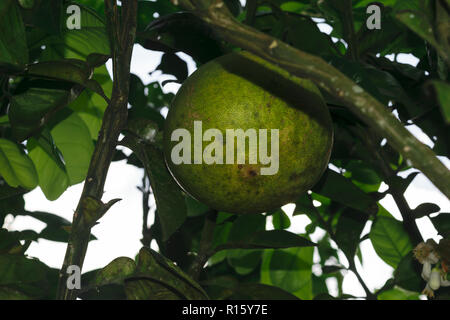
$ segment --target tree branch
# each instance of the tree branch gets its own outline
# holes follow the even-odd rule
[[[88,244],[91,229],[110,206],[102,204],[101,200],[107,173],[115,151],[120,132],[126,124],[129,84],[130,64],[136,30],[137,0],[122,1],[122,18],[118,13],[116,0],[105,0],[105,10],[112,54],[114,79],[111,101],[104,113],[102,125],[90,164],[82,193],[74,215],[71,232],[63,264],[59,276],[57,299],[76,299],[76,290],[70,290],[67,286],[67,267],[74,264],[81,269],[83,264]]]
[[[203,20],[217,38],[221,39],[247,50],[268,61],[275,64],[297,76],[308,78],[313,81],[321,88],[342,101],[349,109],[353,113],[369,126],[373,128],[377,134],[386,138],[389,144],[405,158],[410,160],[413,165],[424,173],[446,196],[450,198],[450,172],[439,160],[431,149],[416,139],[387,108],[338,70],[320,58],[296,49],[277,39],[254,29],[239,22],[231,15],[222,0],[174,0],[185,8],[193,11],[199,18]]]

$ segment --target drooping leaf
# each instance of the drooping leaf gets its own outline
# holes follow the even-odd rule
[[[33,189],[38,183],[38,175],[31,159],[24,153],[20,149],[14,142],[0,138],[0,174],[9,186],[16,187],[21,186],[27,189]]]
[[[72,112],[68,109],[64,109],[59,115],[61,117],[56,124],[51,123],[51,134],[56,146],[60,151],[64,159],[65,166],[69,180],[70,185],[78,183],[85,179],[94,148],[88,128],[84,122],[76,113]]]
[[[44,132],[37,138],[30,138],[27,142],[27,148],[31,159],[37,170],[37,174],[39,178],[39,185],[47,199],[51,200],[55,200],[66,190],[69,185],[69,179],[64,165],[54,145],[54,143],[49,133]]]
[[[75,111],[85,123],[89,129],[92,140],[96,140],[101,126],[104,111],[107,106],[107,102],[98,95],[93,92],[85,89],[76,100],[69,104],[69,108]],[[112,92],[112,80],[105,66],[104,65],[99,68],[95,69],[92,79],[101,85],[103,91],[107,97],[110,97]]]

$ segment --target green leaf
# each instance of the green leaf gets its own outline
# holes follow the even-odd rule
[[[27,148],[31,159],[37,170],[37,174],[39,178],[39,185],[47,199],[51,200],[55,200],[66,190],[69,185],[69,180],[63,163],[56,151],[51,138],[49,134],[45,135],[41,135],[37,138],[30,138],[27,142]]]
[[[156,299],[160,300],[167,299],[195,299],[199,300],[207,299],[207,296],[201,287],[172,262],[150,249],[146,248],[142,248],[139,253],[137,261],[136,271],[134,277],[128,277],[125,282],[125,291],[128,299]]]
[[[34,218],[48,225],[38,234],[38,238],[46,239],[51,241],[64,242],[68,242],[71,227],[71,223],[64,218],[54,214],[46,212],[38,211],[26,211],[22,209],[22,210],[15,215],[29,216]],[[97,240],[95,236],[91,235],[88,241]]]
[[[17,144],[8,140],[0,138],[0,174],[8,184],[13,187],[21,186],[27,189],[33,189],[38,183],[38,175],[31,159],[21,151]]]
[[[209,209],[210,211],[209,207],[198,201],[187,195],[185,197],[187,212],[187,216],[190,217],[194,217],[199,216],[205,214]]]
[[[272,216],[272,223],[275,229],[286,229],[290,227],[291,223],[289,218],[284,211],[280,208],[280,209],[273,213]]]
[[[251,250],[232,249],[226,251],[226,258],[228,263],[234,270],[237,274],[242,275],[247,275],[251,273],[260,263],[262,254],[261,250]]]
[[[16,0],[3,0],[0,4],[0,71],[3,69],[22,69],[28,61],[28,51],[25,34],[25,29],[17,2]]]
[[[53,79],[65,81],[81,85],[95,92],[108,101],[108,99],[103,91],[102,87],[93,79],[91,79],[92,69],[85,61],[76,59],[62,59],[64,60],[48,61],[39,62],[34,64],[28,65],[27,70],[28,75],[43,78]],[[92,58],[92,55],[88,56]]]
[[[412,213],[415,219],[430,215],[431,214],[440,211],[440,207],[437,205],[433,203],[422,203],[414,209]]]
[[[435,80],[430,82],[432,83],[431,84],[434,88],[437,100],[441,108],[441,111],[444,119],[447,124],[450,124],[450,85],[444,82]]]
[[[63,25],[62,20],[64,20],[64,28],[65,26],[65,17],[67,17],[66,12],[62,10],[62,2],[58,1],[56,2],[52,0],[35,0],[32,8],[21,10],[22,15],[25,25],[29,26],[33,26],[33,31],[37,31],[39,33],[56,35],[60,33],[62,29]],[[25,0],[21,2],[30,2]]]
[[[19,240],[33,241],[37,240],[38,236],[36,232],[31,230],[19,231],[9,231],[0,227],[0,254],[7,253],[14,253],[10,251],[23,247],[22,246]]]
[[[212,59],[222,55],[224,51],[219,43],[211,37],[210,33],[205,25],[200,19],[190,12],[179,12],[162,16],[148,25],[145,31],[139,35],[138,40],[145,48],[152,50],[168,52],[173,52],[182,51],[199,61],[205,63]]]
[[[355,185],[348,179],[339,174],[333,170],[327,169],[324,175],[312,190],[317,193],[349,207],[367,213],[373,213],[377,211],[377,206],[374,200]]]
[[[396,13],[396,18],[410,29],[420,37],[425,40],[429,43],[441,54],[445,57],[449,53],[445,54],[445,49],[440,46],[434,35],[432,26],[429,21],[425,12],[418,11],[414,10],[403,10]]]
[[[71,185],[81,182],[85,179],[94,149],[89,130],[86,125],[77,114],[67,109],[58,114],[64,118],[52,126],[51,134],[56,146],[60,151],[64,159],[66,169],[70,185]]]
[[[76,100],[69,104],[69,108],[75,111],[85,123],[89,129],[92,140],[97,140],[99,131],[102,123],[103,113],[107,106],[107,102],[98,95],[93,92],[85,89]],[[112,81],[105,65],[95,70],[92,79],[101,85],[102,89],[106,96],[110,97],[112,93]]]
[[[12,96],[8,114],[14,136],[20,141],[24,140],[30,136],[50,120],[51,117],[56,111],[65,106],[77,97],[83,89],[79,86],[55,81],[31,81],[26,83],[27,89],[23,92]]]
[[[81,24],[81,29],[75,29],[71,30],[65,27],[65,20],[62,22],[64,26],[60,35],[56,35],[48,37],[42,42],[46,47],[41,56],[41,61],[59,60],[62,58],[86,60],[89,55],[95,53],[105,55],[110,55],[109,39],[103,19],[94,11],[86,7],[76,3],[80,8],[81,14],[80,18]],[[63,7],[64,13],[67,7],[70,3]]]
[[[250,235],[244,234],[244,237],[239,241],[235,241],[231,240],[224,244],[220,245],[216,248],[217,251],[227,249],[236,249],[234,248],[250,249],[283,248],[298,247],[315,246],[315,243],[308,240],[291,232],[284,230],[271,230],[269,231],[258,231]]]
[[[366,223],[368,221],[369,215],[363,213],[363,212],[348,208],[344,209],[339,218],[336,228],[335,239],[340,249],[342,249],[346,255],[349,259],[353,259],[360,241],[360,237]]]
[[[450,213],[441,213],[435,217],[431,218],[431,220],[434,226],[443,237],[449,237],[450,235]]]
[[[406,290],[414,292],[421,292],[425,285],[423,280],[421,277],[421,266],[418,262],[414,257],[412,251],[402,258],[397,267],[394,273],[395,280],[395,284]]]
[[[370,239],[375,250],[382,260],[394,268],[396,268],[403,257],[412,250],[413,246],[408,235],[405,231],[401,222],[398,221],[393,218],[382,216],[378,216],[371,229],[370,234]]]
[[[25,257],[20,255],[4,254],[0,254],[0,285],[10,285],[18,283],[30,283],[37,282],[44,279],[46,271],[46,267],[43,263],[38,260],[33,259],[29,259]]]
[[[188,75],[188,71],[186,62],[173,53],[166,53],[162,56],[160,64],[156,67],[155,71],[159,70],[163,72],[163,74],[169,74],[174,75],[178,82],[181,83],[186,79]]]
[[[0,295],[10,291],[16,298],[19,294],[25,296],[35,299],[54,299],[56,292],[56,288],[59,270],[50,268],[43,263],[36,259],[30,259],[18,254],[0,254]]]
[[[241,283],[231,290],[233,290],[232,294],[229,298],[239,300],[298,300],[298,297],[280,288],[273,286],[264,284],[254,283]]]
[[[97,273],[94,282],[96,286],[101,286],[107,284],[122,284],[125,279],[130,276],[135,272],[136,266],[135,261],[127,257],[118,257],[111,262]]]
[[[377,300],[420,300],[419,297],[419,293],[414,292],[410,292],[403,290],[400,288],[393,288],[393,289],[386,291],[382,292],[377,298],[379,299]]]
[[[265,251],[263,256],[263,260],[261,268],[261,283],[271,285],[273,285],[289,292],[301,299],[312,299],[312,279],[313,247],[306,247],[304,248],[297,248],[269,250]]]

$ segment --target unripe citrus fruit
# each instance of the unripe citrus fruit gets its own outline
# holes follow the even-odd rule
[[[331,117],[319,91],[311,81],[291,76],[285,71],[247,52],[226,54],[203,65],[185,81],[171,104],[164,129],[164,152],[168,168],[179,185],[191,196],[216,210],[234,213],[257,213],[271,211],[295,200],[317,182],[328,164],[333,140]]]

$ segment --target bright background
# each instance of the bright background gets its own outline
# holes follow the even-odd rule
[[[84,272],[103,267],[115,258],[121,256],[134,258],[141,246],[140,240],[142,236],[142,194],[136,187],[142,184],[143,170],[127,164],[123,161],[111,163],[105,186],[104,202],[114,198],[122,198],[120,202],[116,203],[92,230],[98,240],[90,242],[83,269]],[[56,201],[48,201],[39,187],[25,195],[26,211],[47,211],[61,216],[71,221],[81,193],[83,184],[79,184],[71,187]],[[393,270],[377,256],[369,239],[360,243],[363,259],[362,265],[356,258],[357,268],[368,287],[372,291],[380,287],[392,276]],[[414,208],[424,202],[432,202],[438,204],[443,212],[450,212],[450,201],[422,174],[418,174],[404,194],[410,206]],[[146,85],[155,80],[161,82],[174,77],[162,75],[160,71],[151,73],[159,63],[162,53],[149,51],[136,44],[134,50],[131,67],[131,72],[139,76]],[[36,257],[51,267],[60,268],[64,259],[66,244],[39,239],[38,243],[33,242],[26,253],[30,256]],[[30,217],[19,216],[14,219],[8,216],[3,227],[12,230],[21,230],[30,229],[40,232],[46,225]],[[291,216],[295,205],[289,204],[283,208],[291,218],[291,227],[287,230],[303,234],[310,221],[305,215]],[[348,272],[344,275],[343,292],[356,296],[366,296],[354,273]],[[438,241],[439,237],[428,217],[417,220],[421,234],[426,239],[432,238]],[[389,195],[379,202],[400,221],[401,216],[392,197]],[[420,140],[432,148],[433,142],[415,125],[407,128]],[[398,62],[414,65],[418,64],[418,59],[411,55],[400,54],[396,57]],[[188,63],[189,74],[196,70],[196,66],[190,57],[182,53],[176,53]],[[168,82],[163,91],[176,93],[180,85]],[[332,295],[337,295],[337,283],[331,279],[327,284]],[[321,238],[325,231],[318,229],[311,237],[313,241]],[[331,31],[331,27],[323,23],[319,23],[320,29],[328,35]],[[362,233],[362,236],[370,231],[370,221]],[[450,161],[446,158],[439,158],[450,168]],[[316,275],[320,275],[321,271],[320,267],[312,269]],[[401,174],[403,177],[416,170],[412,169]],[[149,225],[153,222],[153,210],[149,217]],[[273,228],[269,217],[267,229]],[[151,198],[150,203],[152,210],[156,206]],[[344,255],[340,253],[341,261],[346,262]],[[386,190],[387,186],[382,184],[380,191]],[[156,242],[152,241],[152,248],[157,249]],[[111,74],[111,63],[107,62],[108,69]],[[166,108],[162,110],[164,117],[167,112]],[[317,262],[318,256],[316,251],[315,256]],[[127,154],[131,151],[123,149]]]

